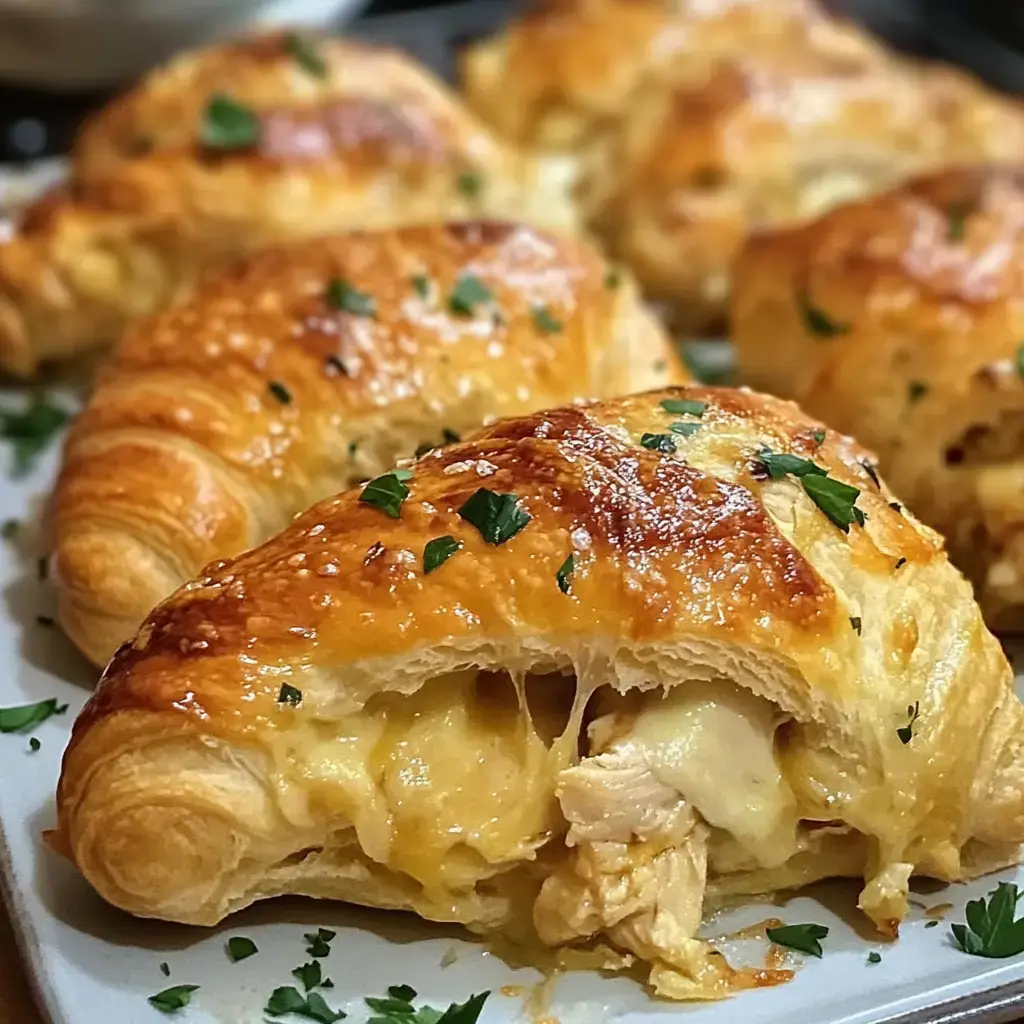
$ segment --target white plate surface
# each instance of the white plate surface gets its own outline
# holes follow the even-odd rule
[[[54,1024],[151,1024],[171,1020],[185,1024],[248,1024],[263,1021],[262,1007],[275,986],[295,984],[290,971],[305,960],[302,933],[321,925],[338,931],[325,967],[336,988],[323,992],[332,1006],[346,1010],[353,1024],[366,1021],[365,995],[382,995],[389,984],[409,983],[432,1005],[443,1006],[486,988],[494,991],[481,1018],[482,1024],[505,1024],[532,1019],[522,993],[501,994],[502,985],[533,989],[540,976],[529,970],[513,970],[453,929],[425,924],[404,915],[387,915],[324,902],[280,899],[242,913],[213,931],[135,920],[104,905],[66,863],[43,847],[39,833],[53,823],[53,791],[72,718],[83,703],[96,675],[57,629],[36,623],[37,616],[53,614],[53,595],[37,577],[39,511],[57,464],[52,449],[27,480],[11,481],[8,452],[0,450],[0,518],[24,521],[19,540],[0,544],[0,705],[11,705],[53,697],[70,704],[69,714],[46,722],[36,732],[42,748],[33,754],[24,735],[0,735],[0,859],[9,903],[39,998]],[[963,904],[1016,874],[1005,872],[971,885],[919,891],[915,908],[895,946],[877,942],[855,910],[855,887],[837,884],[791,900],[781,908],[758,903],[723,915],[709,930],[719,935],[776,914],[790,922],[814,921],[830,926],[823,960],[807,959],[790,985],[748,992],[722,1003],[682,1006],[653,1001],[632,981],[577,972],[557,983],[547,1015],[565,1024],[695,1021],[699,1024],[763,1024],[788,1020],[806,1024],[866,1024],[1024,979],[1024,957],[996,962],[959,953],[948,938],[948,921],[963,920]],[[146,997],[172,984],[200,984],[191,1007],[168,1018],[149,1006]],[[259,954],[233,966],[223,948],[230,935],[248,935],[258,944]],[[948,901],[956,906],[942,926],[927,929],[923,908]],[[866,964],[871,950],[882,952],[881,964]],[[170,964],[169,979],[158,970],[161,961]],[[15,395],[0,392],[5,406]],[[455,963],[440,966],[455,951]]]

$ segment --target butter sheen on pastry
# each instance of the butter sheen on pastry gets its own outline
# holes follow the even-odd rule
[[[184,54],[146,76],[138,86],[113,101],[84,126],[74,148],[70,183],[30,207],[10,240],[0,243],[0,369],[28,375],[43,361],[114,341],[128,323],[173,301],[209,266],[265,245],[356,228],[380,228],[453,219],[507,217],[571,230],[575,217],[565,189],[567,179],[554,162],[537,162],[499,140],[432,74],[401,53],[358,42],[319,36],[303,37],[301,60],[288,33],[254,36]]]
[[[124,337],[70,433],[51,505],[59,620],[88,657],[102,665],[155,605],[209,562],[259,544],[314,502],[356,482],[385,472],[422,445],[437,445],[494,417],[587,397],[601,397],[688,379],[660,326],[641,305],[629,273],[615,271],[587,244],[509,223],[477,222],[346,235],[267,251],[205,281],[191,300],[141,323]]]
[[[732,317],[741,379],[797,400],[837,428],[854,434],[878,453],[882,468],[902,499],[948,539],[951,556],[972,581],[991,626],[1015,631],[1024,628],[1024,383],[1021,352],[1024,325],[1024,180],[1016,171],[978,168],[950,171],[917,180],[875,199],[846,205],[802,228],[761,232],[750,241],[737,262]]]
[[[725,896],[762,893],[838,874],[864,878],[859,906],[889,936],[907,912],[907,882],[914,873],[952,881],[1016,861],[1024,831],[1023,720],[1008,664],[938,536],[901,508],[868,467],[869,453],[782,401],[746,391],[690,387],[512,417],[417,460],[397,520],[353,489],[310,509],[262,547],[212,568],[164,602],[114,658],[74,729],[59,784],[56,846],[68,853],[103,898],[138,915],[209,925],[257,899],[293,892],[395,909],[551,947],[596,942],[646,962],[654,989],[672,998],[712,998],[757,982],[693,937],[704,912]],[[770,453],[793,455],[818,467],[802,477],[768,468]],[[448,536],[457,547],[440,565],[423,566],[427,543]],[[849,504],[824,514],[821,494],[838,488]]]

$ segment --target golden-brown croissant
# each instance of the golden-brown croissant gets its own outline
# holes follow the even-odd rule
[[[749,232],[802,221],[844,201],[888,188],[911,173],[964,162],[1016,160],[1024,150],[1024,112],[1016,103],[997,97],[959,73],[897,61],[862,62],[800,46],[721,62],[706,80],[668,88],[660,81],[639,91],[619,132],[609,133],[585,183],[585,204],[595,229],[613,254],[630,264],[646,292],[668,304],[678,328],[694,332],[721,329],[727,312],[731,263]]]
[[[478,222],[353,234],[262,252],[232,271],[211,275],[191,300],[143,322],[126,335],[70,434],[52,504],[55,564],[60,622],[89,658],[103,664],[155,604],[213,559],[232,555],[267,539],[313,502],[395,465],[395,460],[495,417],[586,397],[613,395],[688,378],[672,354],[664,332],[641,305],[629,274],[613,271],[590,246],[512,224]]]
[[[207,925],[258,899],[293,892],[390,908],[557,946],[596,939],[648,962],[656,991],[675,998],[712,997],[753,982],[693,937],[708,899],[798,886],[831,874],[864,878],[860,906],[883,932],[893,935],[906,909],[911,874],[956,880],[1015,860],[1024,834],[1024,720],[1005,657],[936,534],[894,503],[863,449],[782,401],[747,391],[690,387],[534,413],[497,422],[464,442],[421,457],[403,482],[392,475],[316,505],[264,546],[206,571],[162,604],[114,658],[74,730],[59,786],[59,832],[53,837],[105,899],[136,914]]]
[[[209,265],[267,244],[356,228],[377,228],[466,217],[508,217],[559,228],[571,228],[574,215],[557,164],[528,159],[497,138],[429,73],[402,54],[350,41],[277,33],[188,53],[148,75],[137,88],[116,100],[85,126],[75,147],[70,185],[31,207],[12,239],[0,245],[0,368],[27,375],[43,360],[116,339],[128,321],[168,304]]]
[[[971,168],[926,177],[875,199],[844,206],[804,227],[763,233],[751,239],[737,262],[732,314],[741,379],[797,400],[838,429],[851,432],[875,450],[893,486],[925,520],[947,537],[953,559],[970,577],[991,625],[1019,630],[1024,621],[1024,349],[1024,178],[1015,171]]]

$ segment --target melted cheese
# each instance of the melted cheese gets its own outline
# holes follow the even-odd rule
[[[798,815],[795,799],[777,764],[774,749],[775,711],[770,703],[728,683],[720,681],[712,683],[695,682],[673,688],[663,696],[659,693],[647,694],[628,736],[616,742],[613,749],[630,757],[641,758],[662,782],[678,791],[710,824],[729,833],[764,868],[781,864],[795,852]]]

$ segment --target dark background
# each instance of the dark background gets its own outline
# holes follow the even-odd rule
[[[829,8],[859,20],[899,48],[930,57],[942,56],[971,68],[1001,88],[1024,93],[1024,57],[1013,45],[1024,38],[1024,4],[1011,0],[824,0]],[[495,28],[519,5],[513,0],[463,0],[462,4],[427,0],[373,0],[362,17],[350,27],[356,34],[404,47],[445,75],[451,75],[454,48]],[[17,162],[66,152],[82,117],[105,100],[107,94],[57,95],[0,84],[0,162]]]

